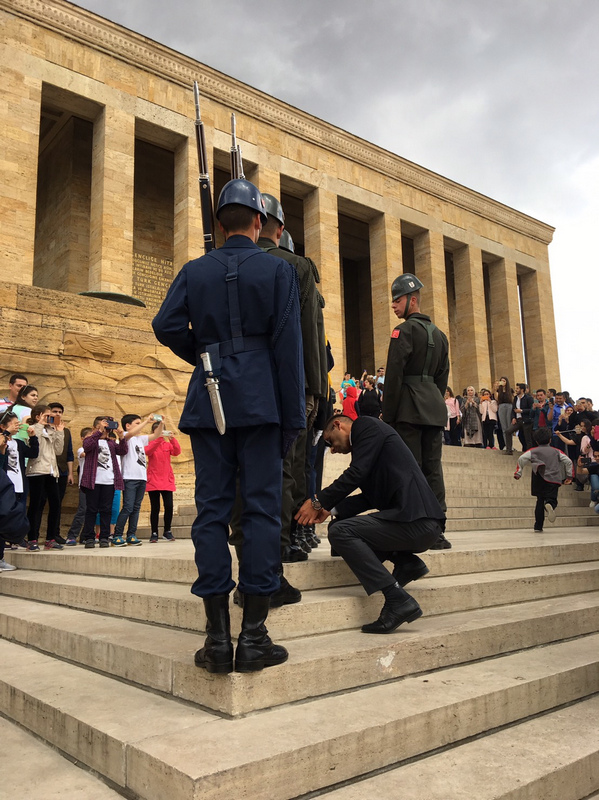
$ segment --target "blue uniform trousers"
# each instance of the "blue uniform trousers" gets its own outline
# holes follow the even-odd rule
[[[235,498],[238,471],[243,508],[241,522],[243,534],[243,547],[238,589],[244,594],[257,595],[269,595],[278,590],[280,585],[277,573],[280,563],[280,552],[282,477],[281,432],[279,424],[266,424],[257,426],[228,429],[223,436],[213,429],[196,429],[190,433],[196,473],[195,495],[197,514],[192,530],[198,576],[191,589],[193,594],[203,597],[229,593],[235,586],[231,572],[231,556],[228,544],[229,522]]]

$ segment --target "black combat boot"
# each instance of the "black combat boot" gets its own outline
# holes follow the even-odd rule
[[[276,608],[288,604],[293,604],[301,601],[302,596],[300,590],[292,586],[284,576],[283,565],[281,564],[277,573],[280,580],[280,586],[279,590],[270,596],[270,608]]]
[[[240,672],[251,672],[261,670],[265,667],[284,663],[288,657],[288,651],[283,647],[273,644],[264,623],[268,615],[270,600],[270,596],[244,595],[242,627],[235,656],[235,671]]]
[[[195,653],[195,665],[212,673],[226,674],[233,671],[233,647],[231,642],[229,608],[229,594],[223,594],[209,597],[203,599],[206,616],[206,630],[207,636],[204,646]]]

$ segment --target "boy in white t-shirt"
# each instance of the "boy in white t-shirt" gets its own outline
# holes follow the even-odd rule
[[[77,451],[78,465],[79,501],[77,510],[73,518],[71,525],[67,534],[66,543],[67,546],[76,546],[78,537],[82,536],[82,530],[85,518],[86,504],[86,494],[81,488],[81,482],[85,457],[85,452],[82,445]],[[92,428],[86,427],[80,431],[81,442],[94,431]],[[81,538],[79,543],[83,544],[83,539]]]
[[[113,545],[119,547],[128,545],[137,546],[143,544],[136,535],[140,508],[144,496],[147,479],[147,463],[145,448],[149,441],[157,438],[162,435],[164,426],[162,419],[153,414],[142,420],[140,416],[135,414],[127,414],[122,417],[121,423],[128,445],[128,453],[122,457],[122,471],[124,484],[122,509],[117,519],[113,539]],[[142,435],[141,430],[153,420],[160,423],[154,432],[149,435]],[[124,537],[124,529],[128,521],[126,541]]]

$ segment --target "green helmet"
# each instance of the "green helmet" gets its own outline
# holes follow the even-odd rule
[[[285,228],[282,232],[281,238],[279,242],[280,247],[293,253],[295,252],[294,248],[294,244],[291,236]]]
[[[422,282],[414,275],[410,273],[404,273],[394,280],[391,287],[392,300],[395,301],[404,296],[412,294],[423,288]]]
[[[284,225],[285,221],[285,216],[280,201],[272,195],[267,193],[263,193],[262,197],[264,201],[267,215],[274,217],[279,223]]]

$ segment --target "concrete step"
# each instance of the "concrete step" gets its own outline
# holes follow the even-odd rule
[[[599,592],[595,592],[423,618],[392,636],[367,636],[356,630],[289,640],[276,637],[289,648],[290,660],[276,669],[253,675],[235,673],[225,676],[212,676],[193,665],[193,654],[203,643],[203,636],[185,631],[165,628],[17,598],[4,597],[0,610],[0,636],[107,674],[178,697],[231,716],[412,675],[599,631]]]
[[[413,763],[389,770],[383,774],[320,794],[330,800],[370,800],[376,798],[391,800],[520,800],[527,798],[566,800],[592,800],[588,793],[599,785],[599,698],[594,697],[491,734]]]
[[[100,675],[10,642],[0,641],[0,711],[144,800],[187,800],[192,797],[213,800],[242,795],[246,800],[288,800],[394,764],[588,696],[597,691],[598,634],[412,678],[396,680],[350,693],[341,701],[337,694],[229,721]]]
[[[534,523],[534,516],[531,509],[530,515],[489,518],[484,520],[478,519],[448,519],[446,527],[446,533],[451,533],[455,531],[473,531],[486,528],[490,530],[517,529],[524,528],[532,531]],[[551,523],[547,523],[544,529],[545,534],[553,532],[558,533],[561,528],[576,527],[596,527],[599,523],[598,515],[588,516],[573,516],[566,513],[560,514],[558,509],[558,518],[552,528]]]
[[[2,796],[14,800],[24,800],[33,796],[41,796],[45,800],[63,800],[67,797],[71,800],[122,800],[122,794],[115,791],[89,772],[78,767],[51,747],[17,725],[0,717],[0,740],[2,744]]]
[[[495,499],[491,499],[484,505],[465,506],[454,506],[448,509],[447,514],[448,521],[462,519],[477,519],[480,526],[484,526],[487,519],[505,516],[513,517],[517,514],[520,518],[525,516],[534,521],[534,513],[535,501],[530,502],[527,507],[526,503],[516,504],[502,504],[496,505]],[[590,518],[596,521],[597,515],[587,506],[565,506],[560,503],[556,510],[558,520],[563,517],[570,519],[574,517]]]
[[[205,631],[205,616],[202,602],[191,594],[188,587],[179,583],[172,583],[18,570],[4,573],[0,582],[0,594],[86,610],[193,631]],[[599,586],[599,561],[437,577],[427,577],[409,586],[410,593],[418,601],[426,615],[435,615],[550,597],[593,591]],[[356,628],[377,618],[382,604],[380,593],[367,597],[360,586],[309,590],[303,593],[302,602],[273,609],[269,617],[269,629],[274,637],[293,638]],[[233,629],[240,629],[242,612],[234,605],[231,615]]]
[[[435,577],[447,575],[599,560],[599,538],[594,531],[582,528],[556,529],[551,534],[547,525],[547,534],[539,535],[528,530],[475,532],[457,532],[452,537],[453,549],[448,551],[428,551],[424,557]],[[156,545],[89,551],[80,546],[57,551],[34,553],[22,551],[7,551],[5,558],[22,570],[60,572],[181,583],[190,586],[197,574],[193,558],[193,545],[188,539],[172,543],[160,542]],[[357,584],[356,579],[341,558],[330,558],[325,524],[319,532],[323,538],[322,545],[311,553],[308,561],[285,565],[285,574],[292,585],[304,590]],[[233,571],[236,576],[236,553],[232,548]]]

